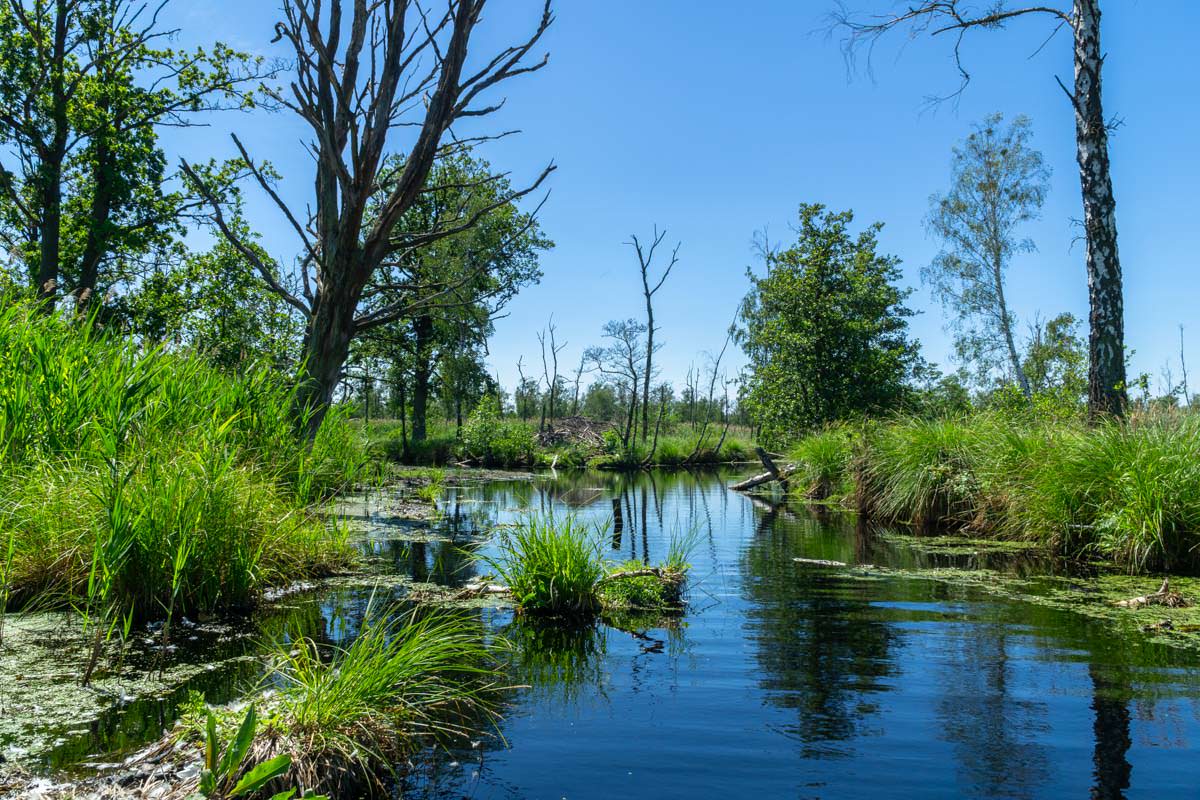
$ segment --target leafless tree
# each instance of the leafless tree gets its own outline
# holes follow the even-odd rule
[[[652,300],[654,295],[662,286],[678,260],[679,242],[673,249],[667,264],[658,280],[651,286],[653,279],[651,275],[655,253],[666,236],[666,230],[659,232],[655,226],[649,245],[645,247],[636,235],[632,235],[629,243],[635,250],[638,260],[647,314],[646,331],[647,340],[643,376],[642,397],[646,400],[642,407],[642,427],[641,436],[644,443],[647,439],[649,428],[649,409],[650,385],[653,375],[653,356],[656,351],[654,336],[656,331]]]
[[[959,96],[971,79],[961,53],[967,33],[976,30],[996,30],[1019,18],[1034,17],[1046,20],[1051,27],[1045,43],[1065,28],[1073,34],[1074,88],[1069,88],[1056,76],[1074,111],[1076,127],[1076,152],[1082,190],[1090,312],[1088,397],[1090,417],[1123,415],[1127,401],[1124,342],[1122,273],[1118,254],[1116,219],[1108,147],[1109,127],[1102,112],[1101,71],[1104,60],[1100,45],[1100,0],[1072,0],[1070,11],[1052,4],[1010,7],[1005,1],[990,3],[977,12],[960,0],[923,0],[909,4],[904,11],[865,19],[840,10],[834,16],[835,27],[845,31],[844,49],[850,61],[864,48],[869,52],[880,37],[896,29],[906,29],[913,35],[947,36],[952,39],[961,84],[951,97]]]
[[[550,425],[553,425],[556,411],[557,391],[559,386],[558,363],[559,353],[567,346],[566,342],[558,344],[556,340],[557,327],[554,323],[552,315],[547,327],[537,334],[540,347],[543,365],[543,379],[547,388],[546,401],[543,405],[543,411],[540,429],[545,431],[546,419],[546,407],[548,404]],[[549,358],[547,354],[547,344],[549,344]]]
[[[272,182],[235,135],[234,143],[264,192],[273,200],[301,241],[300,292],[293,292],[225,218],[221,200],[210,188],[207,195],[217,227],[271,288],[305,316],[304,373],[298,393],[298,415],[310,437],[319,428],[354,337],[413,312],[403,292],[393,301],[360,310],[366,289],[383,266],[407,248],[417,248],[468,229],[491,210],[534,191],[554,168],[548,165],[530,186],[508,192],[495,203],[443,220],[431,231],[397,231],[404,214],[428,188],[428,176],[436,160],[472,144],[506,134],[454,137],[451,126],[462,120],[487,116],[501,107],[504,101],[486,102],[483,95],[505,80],[543,68],[549,56],[530,63],[529,55],[554,19],[548,0],[530,37],[482,58],[478,69],[467,70],[468,45],[485,12],[486,0],[446,0],[437,14],[412,0],[285,0],[275,35],[293,52],[296,70],[288,87],[274,90],[274,99],[306,122],[314,134],[307,147],[314,161],[315,207],[302,216],[281,199]],[[426,304],[457,288],[450,284],[432,292],[427,285],[412,294]],[[395,160],[397,130],[415,130],[415,137]],[[184,165],[194,181],[204,186],[191,169]]]
[[[1181,323],[1179,326],[1179,336],[1180,340],[1179,349],[1179,357],[1181,369],[1181,387],[1183,399],[1183,405],[1191,406],[1191,397],[1189,385],[1188,374],[1184,351],[1184,327]]]
[[[581,355],[579,363],[575,373],[574,384],[574,394],[572,404],[572,416],[578,415],[579,411],[579,399],[582,377],[586,370],[587,362],[586,353]]]
[[[735,327],[731,325],[721,349],[716,355],[710,357],[710,377],[704,413],[704,420],[694,448],[685,461],[685,463],[692,463],[700,454],[707,435],[715,393],[716,383],[724,377],[719,368],[735,331]],[[727,396],[727,382],[723,381],[723,385]],[[723,443],[726,433],[722,432],[721,443]],[[727,423],[724,431],[728,429]]]

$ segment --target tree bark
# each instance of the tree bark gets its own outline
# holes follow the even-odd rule
[[[1109,160],[1107,133],[1101,102],[1101,72],[1103,57],[1100,47],[1100,0],[1074,0],[1074,86],[1073,103],[1075,111],[1078,161],[1083,201],[1090,314],[1088,415],[1093,419],[1108,416],[1123,417],[1127,401],[1124,343],[1122,275],[1118,252],[1115,207]]]
[[[53,311],[57,296],[61,250],[62,200],[63,163],[65,159],[69,132],[65,71],[69,11],[66,0],[57,0],[50,82],[51,86],[51,105],[50,114],[53,130],[48,148],[40,154],[40,199],[42,206],[42,217],[39,234],[39,262],[35,288],[46,312]]]
[[[297,420],[301,422],[301,429],[310,442],[315,437],[332,402],[333,394],[341,379],[343,366],[348,356],[351,341],[355,333],[353,315],[358,302],[357,291],[352,297],[345,297],[347,286],[331,287],[330,293],[324,295],[314,311],[306,332],[304,346],[304,374],[297,392],[296,405]]]
[[[413,376],[412,419],[412,441],[417,442],[424,441],[427,436],[427,418],[429,391],[432,371],[433,325],[432,317],[428,315],[420,315],[413,322],[415,342],[415,354]]]
[[[1000,262],[996,259],[992,266],[999,308],[1001,328],[1013,371],[1024,396],[1029,400],[1032,396],[1032,390],[1017,350],[1012,329],[1012,320],[1009,314],[1003,288],[1003,276]]]

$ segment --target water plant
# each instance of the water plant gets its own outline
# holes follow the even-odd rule
[[[595,587],[604,573],[598,536],[593,530],[572,515],[558,519],[545,515],[531,515],[516,526],[504,531],[498,542],[499,555],[484,558],[509,588],[518,607],[522,612],[566,616],[583,616],[593,614],[600,609]]]
[[[363,792],[383,790],[382,779],[401,758],[427,742],[461,734],[495,719],[496,667],[477,620],[457,613],[413,611],[390,617],[372,601],[357,637],[347,646],[332,648],[332,657],[324,659],[321,646],[308,638],[278,645],[273,683],[278,687],[264,735],[257,739],[253,753],[256,761],[265,761],[284,753],[291,753],[290,781],[341,796],[358,796]]]

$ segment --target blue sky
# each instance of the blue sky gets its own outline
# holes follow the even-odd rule
[[[904,283],[916,289],[909,304],[922,312],[911,325],[928,359],[949,366],[950,343],[941,311],[918,277],[937,249],[922,225],[930,194],[948,186],[950,147],[990,111],[1031,116],[1037,143],[1053,170],[1052,187],[1040,221],[1027,227],[1039,252],[1018,257],[1010,271],[1009,296],[1022,321],[1067,310],[1086,320],[1084,253],[1071,220],[1081,217],[1072,110],[1053,76],[1071,82],[1070,40],[1062,33],[1034,55],[1050,28],[1037,17],[968,37],[963,53],[974,78],[957,105],[927,110],[925,98],[957,87],[949,41],[892,37],[876,48],[873,75],[849,73],[837,40],[824,32],[834,0],[759,0],[733,5],[705,0],[558,0],[557,20],[543,41],[551,62],[543,71],[503,85],[507,106],[487,123],[495,129],[520,128],[523,134],[487,146],[485,156],[519,180],[533,178],[551,159],[557,164],[541,224],[558,245],[543,261],[544,279],[514,300],[491,343],[491,363],[510,386],[518,357],[537,359],[536,334],[553,311],[568,364],[599,339],[604,321],[643,313],[635,259],[624,241],[657,225],[681,243],[679,265],[657,299],[664,377],[681,386],[689,364],[717,349],[746,289],[754,232],[767,226],[771,239],[786,242],[800,201],[854,209],[859,222],[883,221],[882,249],[903,259]],[[1191,34],[1200,22],[1200,4],[1183,0],[1121,0],[1104,5],[1105,113],[1125,120],[1111,142],[1121,256],[1126,280],[1127,345],[1135,350],[1134,368],[1157,379],[1168,359],[1177,375],[1178,324],[1186,325],[1187,356],[1200,370],[1200,287],[1196,280],[1200,234],[1196,219],[1200,131]],[[230,114],[212,120],[211,127],[172,134],[169,145],[176,155],[235,154],[226,132],[236,130],[256,155],[270,159],[285,176],[282,193],[302,203],[309,197],[311,168],[300,146],[306,130],[287,114]],[[275,0],[195,0],[170,9],[169,21],[182,27],[186,43],[215,37],[250,51],[269,53]],[[478,58],[536,24],[537,0],[495,0],[476,38]],[[248,213],[272,253],[289,259],[298,249],[284,222],[262,198],[253,200]],[[891,0],[845,0],[853,8],[883,11]]]

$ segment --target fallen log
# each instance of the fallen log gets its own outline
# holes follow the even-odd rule
[[[761,447],[757,447],[756,451],[767,472],[752,477],[732,485],[730,488],[735,491],[745,491],[773,481],[778,481],[785,492],[788,488],[788,479],[797,469],[793,466],[788,466],[781,469],[775,463],[769,454]]]
[[[777,474],[768,472],[753,476],[740,482],[731,485],[730,489],[736,491],[745,491],[773,481],[777,479]],[[787,476],[791,474],[793,470],[786,470],[782,473]]]
[[[1115,602],[1114,605],[1119,607],[1135,609],[1153,605],[1157,605],[1176,608],[1188,606],[1192,604],[1179,593],[1171,591],[1169,587],[1169,578],[1164,578],[1161,588],[1156,592]]]
[[[846,562],[832,560],[814,559],[795,557],[792,560],[797,563],[808,565],[819,566],[842,567],[848,566]]]

